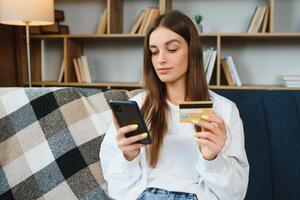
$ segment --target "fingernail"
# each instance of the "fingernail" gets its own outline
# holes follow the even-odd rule
[[[191,122],[195,124],[198,124],[199,122],[199,121],[195,119],[191,119]]]
[[[145,138],[149,135],[148,134],[147,132],[143,133],[142,132],[142,137]]]
[[[204,119],[208,119],[208,115],[201,115],[201,118]]]
[[[139,127],[137,126],[139,125],[135,124],[131,126],[132,128],[133,129],[137,129]]]

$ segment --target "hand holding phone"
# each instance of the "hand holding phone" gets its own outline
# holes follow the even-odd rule
[[[129,101],[111,100],[110,103],[111,108],[113,112],[120,127],[123,127],[129,125],[137,125],[137,128],[126,133],[124,136],[128,138],[134,136],[145,133],[148,133],[146,138],[142,139],[143,140],[138,141],[138,143],[145,144],[151,144],[152,142],[151,138],[143,117],[137,104],[135,101]]]
[[[137,157],[140,151],[140,148],[146,145],[151,143],[152,141],[147,128],[144,121],[136,102],[130,101],[110,101],[110,105],[114,114],[114,122],[117,128],[117,135],[116,139],[118,143],[118,146],[123,153],[124,157],[128,160],[132,160]]]

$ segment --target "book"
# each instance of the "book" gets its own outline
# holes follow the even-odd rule
[[[267,10],[267,7],[260,7],[260,8],[257,20],[253,31],[256,33],[261,32],[262,26],[263,26],[263,22],[266,10]]]
[[[41,32],[45,34],[59,34],[60,32],[60,26],[58,22],[54,22],[54,24],[46,26],[41,26]]]
[[[105,34],[107,29],[108,19],[108,13],[107,9],[105,9],[100,18],[99,21],[96,34]]]
[[[209,48],[211,49],[207,49],[205,54],[204,61],[204,72],[207,72],[208,67],[213,51],[213,47]]]
[[[128,33],[133,34],[138,33],[138,31],[145,16],[145,10],[141,10],[141,11],[136,19],[136,20],[132,27],[130,32]]]
[[[91,83],[92,81],[90,72],[87,58],[86,56],[81,56],[82,68],[84,72],[85,78],[87,83]]]
[[[265,13],[267,9],[267,7],[256,7],[254,12],[251,18],[250,23],[248,27],[248,28],[247,32],[250,33],[258,33],[260,31],[263,24],[264,16],[265,18]]]
[[[76,58],[79,70],[80,75],[82,82],[87,82],[86,79],[85,70],[84,72],[83,67],[81,57],[78,57]]]
[[[300,81],[285,81],[284,83],[283,81],[283,86],[290,87],[300,87]]]
[[[79,63],[77,58],[73,58],[73,64],[75,71],[76,78],[79,83],[83,82],[83,80],[81,76],[80,70]]]
[[[68,25],[59,25],[60,30],[60,34],[69,34],[69,29]]]
[[[300,75],[284,75],[280,78],[284,81],[300,81]]]
[[[265,13],[263,21],[262,30],[261,31],[262,33],[266,33],[267,31],[267,26],[269,21],[269,17],[270,9],[271,8],[267,7]]]
[[[58,22],[64,21],[65,19],[64,11],[63,10],[59,10],[55,9],[54,14],[55,21]]]
[[[203,65],[204,73],[206,71],[205,67],[207,63],[209,52],[208,48],[207,50],[205,50],[204,49],[202,58],[203,60]]]
[[[159,16],[159,12],[158,8],[151,8],[149,14],[145,23],[145,27],[144,25],[142,32],[144,35],[147,31],[147,30],[152,22],[154,21],[157,16]]]
[[[233,80],[232,73],[230,71],[228,64],[226,60],[226,58],[222,58],[224,59],[221,59],[221,66],[223,70],[225,77],[229,86],[233,86],[237,85],[235,81]]]
[[[226,59],[228,65],[230,70],[232,73],[234,79],[237,85],[238,86],[242,86],[242,83],[238,72],[232,56],[227,56]]]
[[[143,34],[144,28],[146,24],[148,18],[151,11],[151,8],[147,8],[146,10],[145,8],[145,15],[141,23],[140,27],[138,31],[139,34]]]
[[[64,58],[60,67],[60,70],[57,82],[62,82],[63,78],[63,76],[65,69],[65,60]]]
[[[30,26],[30,34],[41,34],[41,30],[40,26]]]
[[[248,26],[247,31],[248,33],[252,32],[254,25],[254,21],[255,23],[258,13],[259,8],[260,7],[256,6],[254,11],[251,17],[250,22]]]
[[[210,60],[209,61],[208,67],[206,73],[206,78],[207,84],[210,84],[211,79],[213,72],[213,71],[215,64],[216,60],[217,52],[216,50],[213,50],[211,56]]]

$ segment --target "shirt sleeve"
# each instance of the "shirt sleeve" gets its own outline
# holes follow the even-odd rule
[[[244,146],[244,133],[242,121],[241,121],[237,107],[233,103],[230,110],[230,114],[227,120],[224,119],[226,125],[227,133],[227,140],[225,145],[223,149],[219,155],[213,160],[209,161],[204,159],[199,150],[199,161],[197,167],[197,169],[200,175],[200,179],[204,181],[206,191],[212,191],[219,199],[226,200],[239,200],[244,199],[246,194],[248,183],[249,170],[249,166]]]
[[[128,161],[124,158],[123,154],[117,145],[116,136],[116,128],[112,122],[107,132],[101,145],[100,154],[100,160],[104,178],[108,184],[108,192],[110,196],[115,199],[136,199],[146,186],[145,174],[142,169],[144,164],[143,161],[144,149],[142,149],[139,155],[132,161]]]

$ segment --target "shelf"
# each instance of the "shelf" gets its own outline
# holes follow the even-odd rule
[[[105,34],[101,35],[91,34],[76,34],[64,35],[60,34],[54,35],[48,35],[44,34],[46,35],[32,35],[31,38],[34,39],[43,39],[60,38],[64,38],[69,39],[67,38],[78,39],[97,39],[97,38],[101,39],[105,39],[109,38],[114,39],[118,38],[123,39],[143,39],[144,37],[144,35],[137,34],[133,35],[127,34]]]
[[[136,83],[121,83],[114,82],[110,83],[98,82],[86,83],[70,82],[66,83],[62,82],[49,81],[46,81],[42,82],[33,82],[32,85],[35,86],[44,86],[53,87],[57,86],[62,87],[99,87],[104,87],[108,89],[113,88],[130,88],[134,89],[137,88],[141,88],[143,87],[142,84]]]
[[[101,35],[91,34],[72,34],[68,35],[64,34],[55,34],[51,35],[45,34],[43,35],[31,35],[30,38],[35,39],[50,39],[55,38],[53,39],[61,38],[61,39],[65,38],[82,39],[91,39],[98,38],[102,39],[109,38],[114,39],[118,38],[129,39],[133,39],[137,38],[138,39],[142,38],[142,39],[146,36],[143,34],[105,34]],[[216,37],[220,34],[216,33],[203,33],[199,34],[199,37]]]
[[[33,82],[32,85],[35,86],[41,86],[52,87],[56,86],[63,87],[100,87],[104,87],[108,89],[113,88],[133,88],[131,89],[139,88],[143,88],[143,85],[138,83],[116,83],[118,82],[110,83],[101,82],[85,83],[71,82],[65,83],[61,83],[53,81],[46,81],[44,82]],[[209,89],[219,90],[218,89],[224,90],[228,89],[229,90],[300,90],[300,87],[294,87],[274,86],[219,86],[213,85],[215,86],[209,86]]]
[[[61,39],[65,38],[80,39],[142,39],[146,36],[143,34],[106,34],[102,35],[90,34],[73,34],[67,35],[63,34],[49,35],[44,34],[46,35],[31,35],[30,38],[35,39]],[[199,37],[204,38],[208,37],[235,38],[300,38],[300,32],[298,33],[250,33],[252,34],[246,33],[201,33],[200,32]]]
[[[276,86],[211,86],[208,88],[213,89],[219,89],[224,90],[222,89],[235,90],[300,90],[300,87],[292,87]]]
[[[217,34],[221,37],[226,38],[231,38],[229,37],[236,38],[270,38],[300,38],[300,33],[251,33],[253,34],[245,33],[221,33]]]

